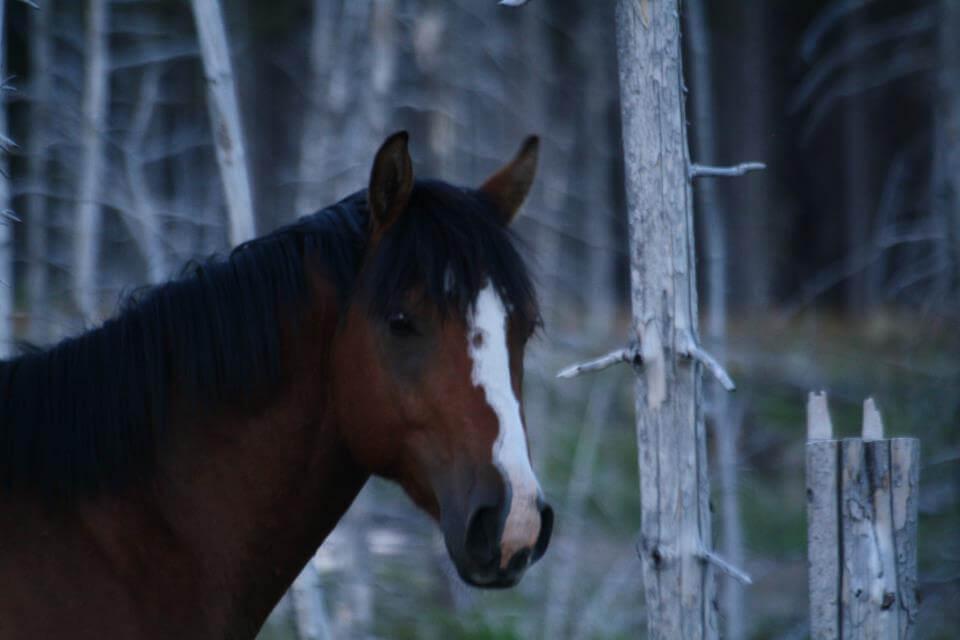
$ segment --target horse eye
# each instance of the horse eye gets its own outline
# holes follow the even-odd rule
[[[388,319],[388,323],[391,333],[397,337],[408,337],[420,334],[410,317],[401,312],[391,315]]]

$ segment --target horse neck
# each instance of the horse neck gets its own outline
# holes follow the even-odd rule
[[[196,596],[227,637],[256,630],[302,568],[348,508],[368,477],[347,452],[330,409],[327,391],[330,379],[328,352],[337,321],[322,311],[306,318],[294,344],[285,345],[285,378],[292,381],[277,398],[253,415],[222,416],[214,420],[191,418],[188,411],[174,408],[170,441],[159,456],[157,474],[148,503],[162,522],[174,558],[199,573],[188,580],[196,584]],[[321,305],[335,315],[335,305]]]

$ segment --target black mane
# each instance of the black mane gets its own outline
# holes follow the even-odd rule
[[[64,495],[90,494],[149,476],[160,440],[168,426],[167,407],[174,389],[201,411],[214,411],[239,398],[262,397],[284,384],[279,353],[279,319],[287,313],[293,321],[311,303],[307,269],[318,269],[336,288],[341,310],[352,302],[370,228],[365,192],[358,192],[334,205],[265,236],[239,246],[227,256],[188,266],[181,278],[136,292],[123,303],[118,314],[100,327],[43,350],[0,363],[0,488]],[[417,181],[407,213],[385,233],[367,270],[370,312],[386,315],[412,287],[419,287],[444,312],[464,312],[489,277],[514,312],[535,323],[536,306],[530,278],[507,230],[499,223],[493,204],[478,192],[433,181]]]

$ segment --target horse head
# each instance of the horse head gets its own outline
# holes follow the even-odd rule
[[[525,346],[539,323],[536,301],[524,263],[508,230],[531,186],[537,163],[538,139],[529,137],[516,157],[476,189],[460,188],[438,182],[415,180],[405,132],[388,137],[375,157],[368,189],[369,239],[353,294],[334,343],[335,382],[335,410],[350,452],[368,471],[397,481],[409,496],[440,524],[449,554],[462,578],[472,586],[511,587],[548,548],[554,513],[546,502],[531,465],[521,397]]]

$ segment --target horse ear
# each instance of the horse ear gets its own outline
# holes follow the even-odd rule
[[[480,190],[494,200],[503,216],[502,221],[506,226],[511,223],[527,196],[535,176],[538,158],[539,140],[537,136],[529,136],[525,140],[520,150],[512,160],[485,181]]]
[[[373,164],[368,190],[368,202],[371,214],[371,222],[376,230],[383,230],[395,222],[407,207],[414,183],[412,164],[408,149],[408,132],[400,131],[387,138],[378,151]]]

